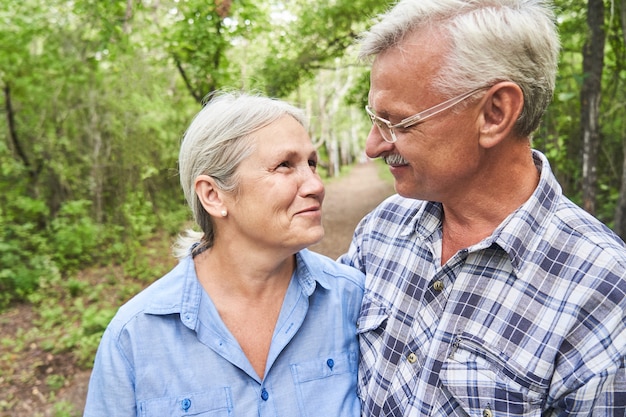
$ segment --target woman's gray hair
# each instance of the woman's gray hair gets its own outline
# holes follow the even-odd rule
[[[207,175],[213,178],[220,189],[227,192],[237,193],[239,181],[236,174],[239,164],[254,152],[251,139],[255,132],[287,115],[292,117],[306,127],[306,117],[302,110],[283,101],[249,93],[219,91],[211,95],[202,110],[196,115],[184,135],[179,154],[179,168],[180,180],[185,197],[195,220],[202,232],[188,230],[180,235],[174,246],[174,255],[180,259],[188,255],[192,246],[197,243],[194,253],[209,248],[214,244],[214,226],[212,218],[204,209],[195,191],[195,179],[201,175]]]
[[[410,34],[423,28],[431,28],[440,32],[449,40],[451,47],[446,52],[445,61],[432,85],[443,94],[451,96],[504,81],[514,82],[522,89],[524,96],[524,107],[515,125],[516,133],[523,136],[530,136],[537,128],[553,96],[560,48],[560,44],[551,3],[540,0],[401,0],[361,37],[360,59],[372,58],[390,48],[397,46]]]

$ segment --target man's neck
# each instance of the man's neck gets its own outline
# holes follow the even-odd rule
[[[491,170],[472,186],[468,187],[460,197],[451,201],[443,202],[442,237],[442,266],[458,251],[477,243],[491,235],[496,228],[512,213],[527,201],[535,190],[538,184],[540,175],[529,152],[528,157],[513,158],[508,161],[498,161]]]

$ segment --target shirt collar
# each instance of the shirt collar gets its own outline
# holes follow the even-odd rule
[[[310,296],[314,291],[318,282],[321,287],[327,289],[331,288],[328,276],[322,268],[320,262],[314,260],[314,255],[308,249],[304,249],[296,254],[297,265],[296,270],[296,277],[301,285],[303,294]]]
[[[532,154],[534,163],[540,175],[538,186],[528,200],[519,208],[508,216],[496,229],[492,235],[470,248],[470,251],[482,249],[496,243],[508,254],[514,267],[518,269],[525,257],[534,251],[540,242],[541,232],[547,228],[557,208],[558,202],[562,195],[562,190],[553,174],[548,159],[540,152],[533,149]],[[405,223],[401,225],[400,234],[405,237],[415,233],[420,240],[432,239],[434,234],[441,228],[442,210],[441,204],[436,202],[425,202],[412,217],[408,218]]]
[[[182,322],[190,329],[195,329],[199,313],[203,290],[197,278],[193,261],[190,255],[181,260],[178,265],[167,275],[174,275],[172,282],[173,286],[168,290],[168,294],[180,294],[180,298],[168,297],[164,300],[156,299],[146,309],[146,313],[161,315],[179,313]],[[296,254],[296,260],[297,264],[294,276],[304,296],[310,297],[316,289],[316,283],[327,290],[331,286],[328,277],[319,264],[314,261],[314,256],[310,251],[305,249]]]
[[[407,237],[414,233],[416,233],[420,239],[426,240],[441,227],[442,209],[440,203],[426,201],[422,204],[412,213],[404,218],[399,226],[400,236]]]
[[[505,219],[490,238],[508,253],[514,268],[519,269],[524,259],[535,251],[551,221],[557,209],[559,202],[562,197],[562,189],[552,172],[549,162],[541,152],[533,150],[533,159],[536,167],[540,174],[538,186],[528,200],[519,208]]]

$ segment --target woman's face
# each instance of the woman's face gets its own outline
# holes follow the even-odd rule
[[[280,250],[290,254],[320,241],[324,234],[321,215],[321,211],[325,190],[317,170],[317,153],[304,127],[290,116],[286,116],[252,134],[251,142],[254,152],[240,164],[237,170],[239,185],[236,195],[228,195],[225,200],[225,206],[228,211],[223,238],[237,242],[236,239],[244,239],[246,243],[263,249]]]

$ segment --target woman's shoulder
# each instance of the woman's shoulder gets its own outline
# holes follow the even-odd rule
[[[363,289],[365,276],[362,272],[355,268],[347,265],[342,264],[324,255],[306,249],[299,252],[299,254],[313,274],[335,281],[339,281],[344,285],[353,285]]]
[[[183,259],[171,270],[166,274],[156,280],[147,287],[135,295],[121,306],[115,316],[112,322],[122,327],[135,317],[144,313],[167,314],[166,310],[172,313],[176,311],[180,308],[189,262],[187,259]]]

